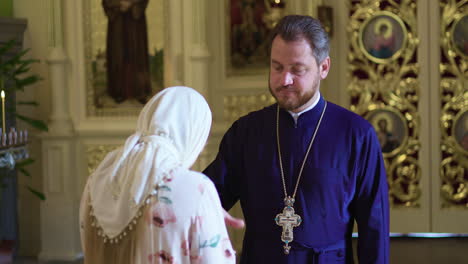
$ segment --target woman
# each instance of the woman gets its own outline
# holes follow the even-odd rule
[[[108,154],[96,170],[89,178],[83,194],[80,211],[81,238],[86,263],[98,264],[103,263],[121,264],[140,263],[235,263],[235,255],[224,224],[222,208],[215,187],[209,179],[200,173],[188,170],[202,150],[206,142],[211,124],[211,113],[208,105],[200,94],[188,87],[171,87],[165,89],[152,98],[143,109],[139,117],[136,132],[127,139],[124,146]]]

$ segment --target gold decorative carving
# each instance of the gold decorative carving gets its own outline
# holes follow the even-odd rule
[[[226,121],[231,122],[235,121],[240,117],[250,112],[275,103],[275,99],[268,93],[261,93],[263,94],[249,95],[236,95],[224,96],[224,117]]]
[[[400,203],[404,200],[404,206],[411,207],[419,205],[418,201],[421,195],[421,188],[419,187],[419,183],[421,176],[421,169],[419,168],[418,161],[412,157],[405,154],[398,156],[395,161],[391,163],[387,172],[389,177],[390,197],[390,202],[393,204]]]
[[[347,28],[350,41],[350,51],[348,56],[350,80],[349,89],[351,101],[351,110],[367,118],[374,126],[378,134],[384,155],[390,189],[390,199],[392,207],[416,207],[420,206],[421,189],[420,182],[421,172],[419,161],[420,140],[419,136],[420,126],[420,117],[418,113],[419,87],[418,77],[419,73],[419,67],[417,59],[417,52],[419,40],[417,36],[417,0],[396,1],[388,0],[368,0],[358,1],[350,0],[350,20]]]
[[[102,161],[107,154],[112,151],[119,147],[121,145],[90,145],[92,146],[87,146],[86,152],[87,158],[88,175],[89,174],[91,174],[97,167]]]
[[[466,37],[468,30],[468,0],[440,0],[441,30],[440,79],[441,114],[440,118],[441,134],[441,163],[440,167],[441,183],[441,206],[446,208],[451,207],[468,208],[468,60],[467,62],[468,54],[468,41]]]

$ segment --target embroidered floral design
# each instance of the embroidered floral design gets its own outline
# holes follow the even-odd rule
[[[197,232],[197,231],[201,230],[201,225],[202,227],[203,221],[204,221],[203,216],[195,216],[195,223],[194,227],[193,232]]]
[[[156,203],[155,205],[154,203],[152,210],[151,209],[148,219],[147,217],[147,222],[156,226],[159,227],[163,228],[165,226],[170,223],[176,223],[176,217],[174,213],[172,208],[164,203]]]
[[[185,256],[189,256],[189,257],[191,261],[192,264],[201,263],[201,256],[195,255],[189,255],[192,247],[190,240],[191,242],[191,235],[190,235],[188,240],[185,240],[181,243],[182,253]]]
[[[162,250],[155,254],[153,254],[148,256],[149,262],[151,264],[161,263],[168,264],[175,264],[173,256],[172,256],[167,252],[163,250]]]
[[[173,170],[171,170],[167,176],[166,174],[163,178],[163,181],[167,183],[172,181],[173,177]]]
[[[199,192],[202,194],[204,194],[205,188],[204,184],[199,184],[198,187]]]
[[[157,192],[157,197],[154,201],[147,217],[146,218],[148,224],[152,224],[158,227],[162,228],[168,224],[176,222],[176,217],[173,210],[169,205],[172,205],[172,201],[169,197],[162,194],[164,192],[172,192],[172,189],[167,185],[163,184],[159,184],[154,188]],[[164,182],[170,181],[172,178],[172,174],[168,174],[170,178],[165,178]]]
[[[230,258],[232,258],[235,254],[235,253],[232,248],[232,246],[230,242],[229,238],[224,238],[222,242],[222,247],[224,254],[225,257],[229,259]]]
[[[217,247],[217,246],[220,241],[221,235],[219,234],[209,239],[204,241],[200,243],[199,247],[200,249],[208,247],[214,248]]]
[[[167,191],[169,192],[173,190],[168,186],[166,185],[159,185],[157,188],[158,190],[163,191]]]
[[[162,196],[158,198],[160,202],[167,204],[172,204],[172,200],[167,197],[163,196]]]
[[[191,264],[196,264],[201,263],[202,259],[202,257],[200,256],[190,256]]]
[[[165,185],[158,185],[156,188],[158,192],[158,200],[163,203],[168,204],[172,204],[172,200],[166,196],[161,195],[161,192],[171,192],[172,190],[169,186]]]
[[[189,251],[191,247],[191,246],[188,240],[183,240],[181,244],[182,253],[184,256],[188,256],[189,255]]]

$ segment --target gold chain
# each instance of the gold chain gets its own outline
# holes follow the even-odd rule
[[[317,133],[319,128],[327,106],[327,102],[325,100],[325,105],[323,110],[310,142],[308,148],[301,166],[297,181],[292,197],[293,201],[295,198],[296,194],[302,174],[303,169],[312,146]],[[280,146],[279,133],[279,106],[278,104],[277,111],[276,133],[277,139],[277,144],[279,160],[281,174],[284,192],[285,198],[287,198],[288,197],[285,183],[285,179],[284,174],[282,162]]]

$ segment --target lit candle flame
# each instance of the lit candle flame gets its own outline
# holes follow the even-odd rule
[[[6,120],[5,115],[5,94],[4,90],[1,90],[0,97],[1,95],[2,109],[2,133],[4,134],[6,133],[6,129],[5,120]]]

